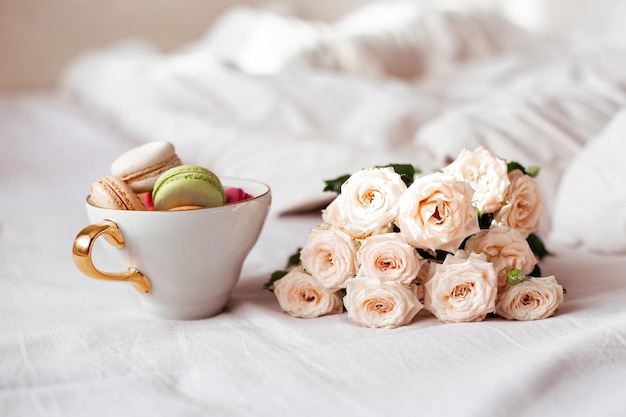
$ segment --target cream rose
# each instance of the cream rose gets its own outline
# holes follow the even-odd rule
[[[355,276],[357,271],[356,256],[356,243],[348,234],[336,228],[323,224],[311,230],[305,243],[300,252],[300,260],[303,268],[327,288],[334,290],[345,288],[345,280]]]
[[[421,266],[421,258],[414,247],[408,244],[405,238],[399,233],[387,233],[370,236],[364,240],[357,253],[357,261],[360,266],[357,276],[365,276],[378,279],[381,281],[396,281],[408,285],[416,278]]]
[[[465,250],[478,253],[482,253],[486,255],[488,261],[493,263],[498,277],[498,286],[499,290],[503,289],[507,284],[507,274],[516,268],[525,274],[529,274],[534,268],[538,261],[526,239],[518,231],[507,226],[499,226],[487,230],[483,230],[468,239],[465,245]]]
[[[330,314],[343,313],[342,292],[329,290],[323,286],[320,282],[300,268],[295,268],[274,283],[274,293],[283,311],[295,317],[302,318],[314,318]]]
[[[465,149],[461,152],[457,159],[447,166],[442,169],[444,173],[452,175],[458,180],[468,182],[474,190],[473,203],[477,209],[484,213],[493,213],[504,205],[504,198],[510,183],[508,175],[507,176],[508,166],[506,161],[498,157],[480,145],[479,147],[472,151]]]
[[[397,203],[399,198],[407,189],[406,185],[398,174],[390,167],[359,170],[350,176],[341,186],[341,192],[327,207],[323,212],[323,221],[343,230],[353,238],[362,239],[375,233],[389,231],[397,214]]]
[[[385,282],[367,277],[359,277],[348,280],[346,294],[343,300],[350,319],[363,326],[375,328],[395,328],[410,323],[422,306],[418,299],[414,288],[394,281]]]
[[[447,322],[469,322],[483,320],[487,314],[495,311],[495,307],[497,292],[497,277],[493,265],[486,261],[486,256],[482,254],[468,253],[462,250],[453,255],[448,255],[442,264],[432,263],[429,275],[424,285],[424,307],[442,321]]]
[[[416,179],[400,198],[399,203],[399,210],[396,222],[407,242],[417,248],[436,250],[442,250],[454,253],[466,237],[479,231],[477,212],[472,203],[473,190],[467,182],[459,181],[450,175],[439,173],[433,173]]]
[[[516,169],[509,173],[510,185],[505,198],[505,203],[494,215],[494,221],[498,224],[507,225],[517,230],[525,237],[537,231],[539,227],[542,209],[542,201],[539,188],[535,180],[521,171]]]
[[[554,276],[549,276],[540,278],[529,277],[519,284],[515,285],[509,285],[506,289],[499,297],[496,306],[496,313],[505,318],[511,320],[534,320],[543,319],[553,315],[556,311],[563,303],[563,287],[559,284]]]

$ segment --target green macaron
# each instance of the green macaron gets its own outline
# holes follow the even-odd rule
[[[189,165],[182,165],[168,170],[159,176],[155,184],[152,195],[153,202],[155,210],[169,210],[177,207],[186,206],[215,207],[224,204],[226,200],[223,186],[218,176],[208,169],[199,166]]]

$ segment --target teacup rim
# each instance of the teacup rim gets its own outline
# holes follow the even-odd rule
[[[176,214],[211,211],[218,211],[221,209],[230,208],[264,198],[271,193],[271,187],[266,183],[262,181],[240,177],[229,177],[225,176],[220,178],[222,183],[230,181],[242,181],[249,182],[264,186],[266,189],[263,193],[253,197],[242,200],[221,204],[223,205],[208,207],[203,207],[191,210],[177,210],[179,211],[171,210],[121,210],[96,206],[90,202],[89,195],[85,196],[85,201],[88,206],[94,208],[94,209],[130,213],[132,212],[137,213],[167,213]]]

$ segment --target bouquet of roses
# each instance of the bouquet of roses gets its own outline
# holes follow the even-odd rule
[[[502,159],[480,146],[473,151],[463,150],[456,160],[437,172],[421,175],[410,165],[391,165],[366,169],[327,182],[326,190],[339,192],[337,196],[322,212],[323,223],[311,230],[303,247],[291,258],[286,270],[275,272],[265,287],[274,293],[282,309],[294,317],[310,318],[347,311],[348,318],[363,326],[392,328],[409,324],[423,307],[443,322],[467,322],[483,320],[489,313],[516,320],[535,320],[551,316],[563,304],[563,288],[553,276],[542,277],[538,262],[547,252],[537,235],[542,207],[540,191],[534,178],[539,170]]]

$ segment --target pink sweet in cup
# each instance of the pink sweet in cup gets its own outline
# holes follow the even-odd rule
[[[230,187],[225,189],[226,203],[231,203],[245,200],[249,199],[253,197],[252,195],[247,193],[241,188],[234,187]]]

